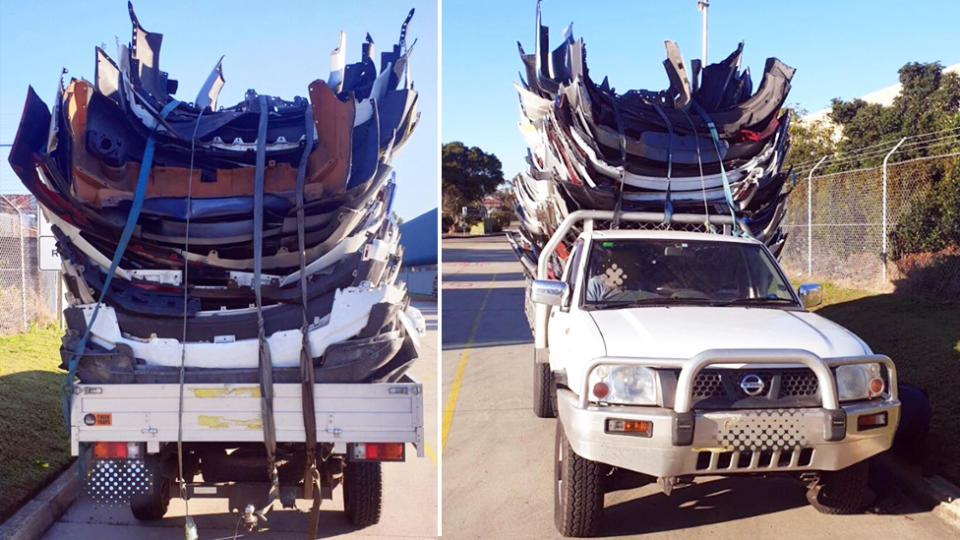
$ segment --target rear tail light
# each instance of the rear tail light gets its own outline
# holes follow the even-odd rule
[[[142,443],[130,442],[95,442],[93,445],[93,457],[100,459],[122,458],[125,459],[139,459],[143,457],[143,447]]]
[[[353,461],[405,461],[405,447],[404,443],[354,443],[350,455]]]

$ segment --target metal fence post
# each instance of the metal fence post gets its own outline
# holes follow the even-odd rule
[[[808,229],[807,234],[807,274],[809,277],[812,273],[812,179],[814,172],[829,156],[824,156],[815,164],[808,174],[807,193],[807,225]]]
[[[18,231],[20,255],[19,258],[20,282],[21,310],[21,316],[22,326],[25,331],[28,327],[27,311],[26,302],[26,267],[24,237],[24,218],[22,210],[5,196],[1,193],[0,196],[18,215]]]
[[[882,246],[881,259],[882,265],[881,274],[883,283],[887,282],[887,230],[888,226],[887,219],[888,206],[887,202],[888,182],[888,175],[887,170],[888,160],[899,148],[907,138],[903,137],[899,141],[885,156],[882,163]]]

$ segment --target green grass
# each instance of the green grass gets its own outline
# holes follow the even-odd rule
[[[896,363],[900,380],[920,387],[928,393],[933,410],[929,447],[937,452],[932,461],[941,474],[956,484],[960,484],[960,387],[957,380],[960,370],[960,305],[917,296],[886,294],[843,288],[827,283],[824,287],[824,304],[814,309],[817,313],[846,327],[868,343],[875,353],[888,355]]]
[[[0,338],[0,432],[0,522],[10,516],[26,501],[53,479],[70,462],[68,434],[64,428],[60,404],[60,386],[64,378],[64,371],[58,368],[61,331],[55,326],[35,328],[27,332]]]

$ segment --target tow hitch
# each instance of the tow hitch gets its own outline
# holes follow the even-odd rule
[[[670,496],[674,488],[681,488],[693,485],[693,476],[671,476],[667,477],[657,477],[657,484],[665,495]]]

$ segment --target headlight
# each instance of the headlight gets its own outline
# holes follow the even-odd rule
[[[880,373],[880,365],[876,363],[868,364],[855,364],[839,366],[835,369],[835,375],[839,400],[846,401],[872,398],[882,394],[885,389],[885,384]]]
[[[590,400],[618,404],[653,405],[657,404],[656,373],[647,367],[623,365],[602,365],[595,368],[589,377]]]

